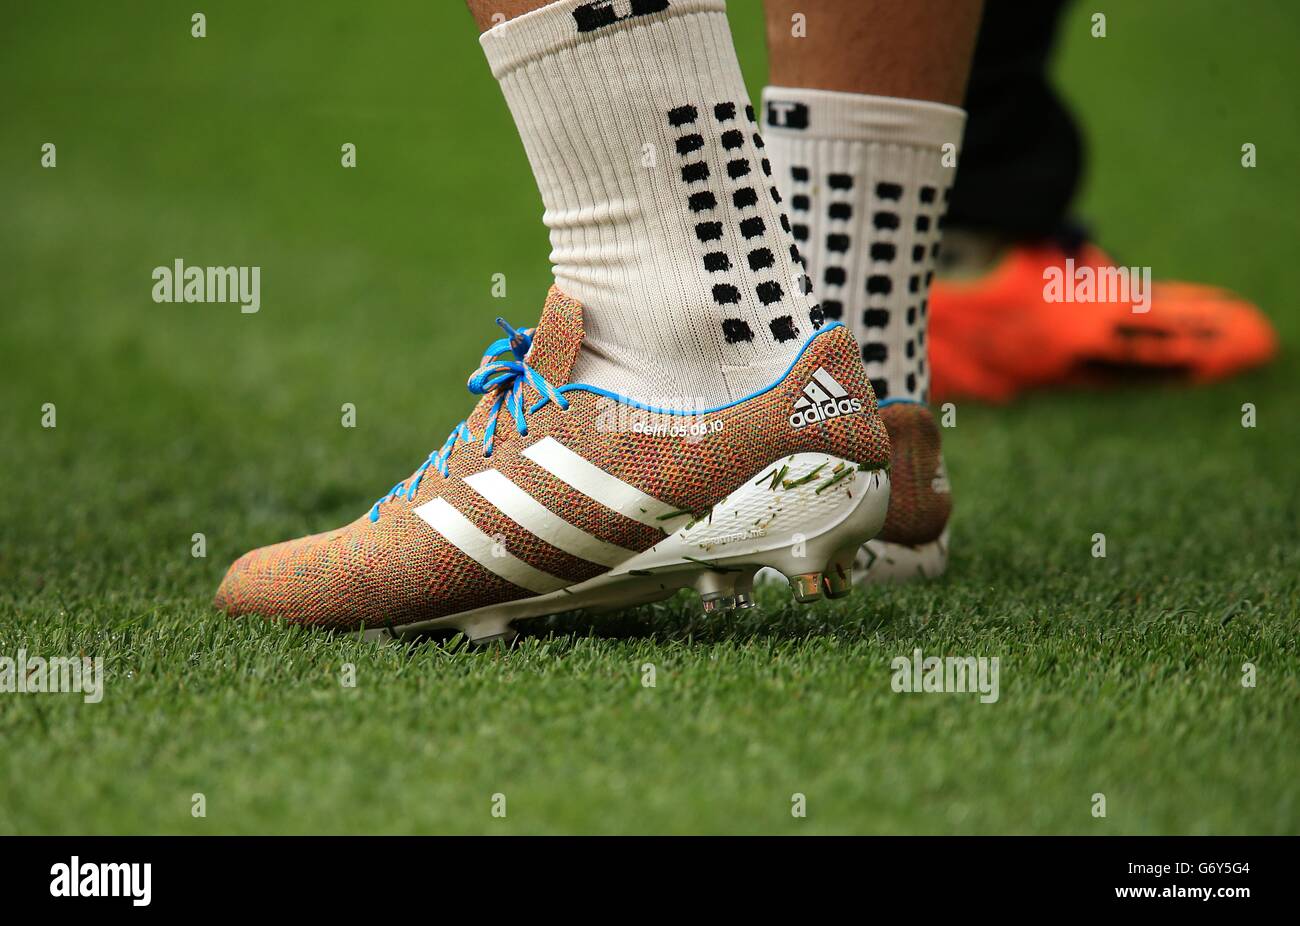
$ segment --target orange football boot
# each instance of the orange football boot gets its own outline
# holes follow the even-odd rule
[[[1060,267],[1068,286],[1067,260],[1073,259],[1073,268],[1109,268],[1116,264],[1098,247],[1085,243],[1072,253],[1055,244],[1014,245],[988,274],[974,280],[935,280],[929,296],[929,346],[933,399],[971,398],[1005,402],[1025,390],[1043,387],[1087,387],[1144,379],[1205,382],[1223,379],[1272,360],[1278,343],[1272,326],[1255,305],[1226,290],[1197,284],[1174,282],[1152,284],[1148,312],[1133,312],[1133,301],[1114,299],[1084,302],[1047,302],[1044,297],[1047,268]]]

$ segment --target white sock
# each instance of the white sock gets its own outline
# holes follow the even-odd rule
[[[966,115],[960,108],[932,102],[798,88],[767,87],[763,93],[769,154],[781,189],[785,191],[795,239],[827,318],[844,320],[858,340],[877,398],[928,401],[929,381],[925,342],[929,288]],[[953,145],[945,158],[944,145]]]
[[[794,260],[789,226],[741,76],[722,0],[621,0],[617,3],[562,0],[487,30],[480,38],[520,132],[544,202],[557,286],[584,305],[585,340],[571,379],[676,407],[702,407],[741,398],[778,380],[807,336],[822,323],[807,276]]]

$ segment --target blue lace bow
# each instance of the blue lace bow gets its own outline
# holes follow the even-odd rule
[[[491,457],[500,410],[504,408],[514,420],[517,432],[522,436],[527,434],[526,413],[523,404],[525,383],[531,384],[542,397],[541,401],[530,410],[534,411],[547,401],[556,402],[562,410],[570,406],[562,394],[524,360],[532,345],[535,329],[516,330],[500,316],[495,321],[507,335],[489,344],[477,370],[469,378],[467,385],[470,392],[477,395],[496,394],[495,399],[489,411],[483,437],[484,457]],[[425,473],[432,465],[444,477],[449,476],[448,463],[451,454],[458,442],[471,443],[476,439],[463,419],[453,429],[440,449],[430,454],[428,458],[409,480],[398,483],[372,506],[368,518],[373,522],[379,521],[381,504],[403,497],[413,500]],[[508,352],[514,359],[497,359]]]

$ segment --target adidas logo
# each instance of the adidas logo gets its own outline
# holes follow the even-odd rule
[[[814,423],[844,415],[861,412],[863,408],[862,399],[855,397],[850,397],[845,389],[823,368],[819,366],[803,390],[803,394],[796,402],[789,420],[791,427],[797,429]]]

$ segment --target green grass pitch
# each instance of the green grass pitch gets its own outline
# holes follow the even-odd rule
[[[1255,0],[1234,12],[1212,2],[1127,4],[1110,11],[1106,38],[1092,39],[1086,6],[1068,16],[1057,73],[1089,131],[1093,161],[1080,210],[1124,263],[1234,288],[1262,304],[1280,327],[1285,353],[1273,368],[1218,387],[1039,396],[1004,409],[962,404],[945,440],[956,503],[950,574],[939,582],[881,589],[804,609],[769,591],[756,612],[705,621],[693,599],[601,617],[569,616],[531,624],[515,649],[378,645],[216,615],[208,602],[227,564],[247,548],[348,522],[435,449],[473,401],[463,388],[499,313],[521,324],[535,320],[549,276],[540,202],[506,109],[460,3],[330,2],[301,7],[236,1],[209,7],[206,39],[190,38],[190,10],[171,4],[20,4],[0,36],[0,492],[0,655],[102,655],[106,669],[104,700],[0,693],[0,833],[257,832],[1295,833],[1300,830],[1300,658],[1296,642],[1300,533],[1300,417],[1296,411],[1296,183],[1300,130],[1294,107],[1296,6]],[[893,693],[889,660],[915,649],[1001,658],[1001,699]],[[262,267],[262,309],[153,303],[151,269],[175,260]],[[753,94],[763,81],[762,21],[757,0],[734,0],[731,20]],[[357,169],[340,167],[342,143],[357,145]],[[57,144],[57,168],[39,166],[44,143]],[[356,405],[357,428],[340,427],[341,405]],[[1258,427],[1242,428],[1242,403],[1257,406]],[[506,274],[506,299],[489,296],[494,273]],[[1091,557],[1093,533],[1106,534],[1108,557]],[[1257,145],[1258,167],[1239,164],[1245,142]],[[207,557],[191,556],[193,533],[206,535]],[[56,406],[57,428],[40,426],[45,403]],[[793,794],[806,795],[807,816],[791,815]],[[506,795],[506,817],[492,816],[493,794]],[[1243,663],[1256,665],[1257,685],[1243,687]],[[192,816],[193,794],[205,795],[206,817]]]

